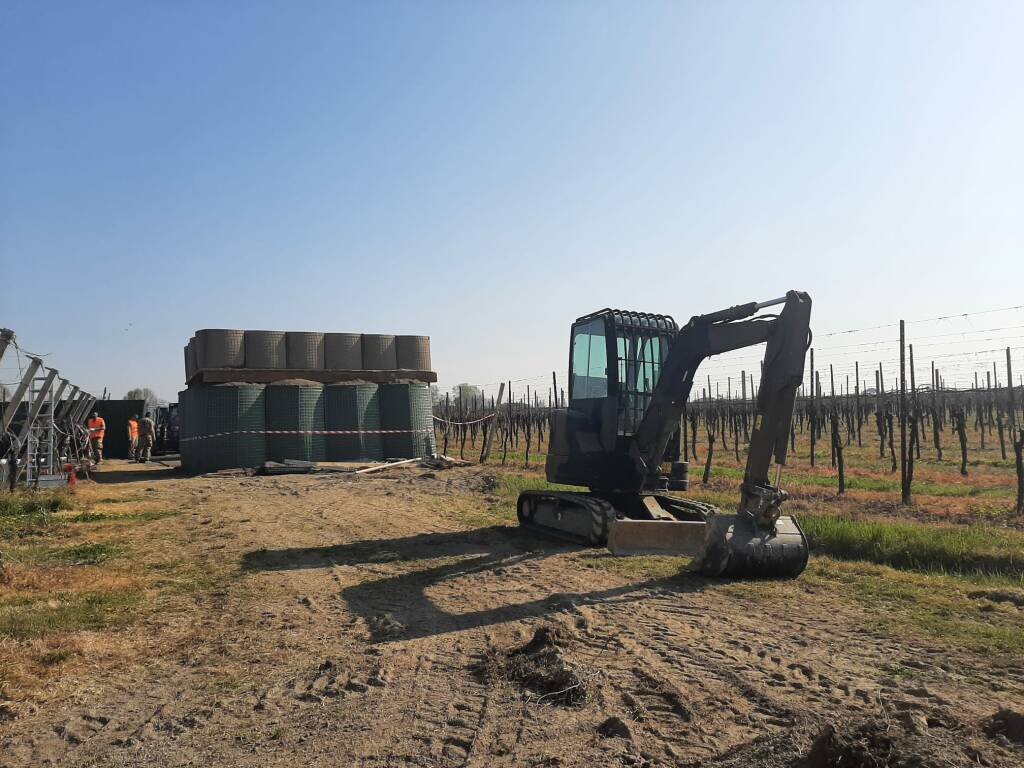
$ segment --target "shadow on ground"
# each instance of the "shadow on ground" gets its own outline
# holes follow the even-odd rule
[[[138,469],[108,469],[101,466],[99,470],[90,473],[90,479],[100,484],[117,484],[139,482],[152,482],[183,477],[183,473],[176,464],[166,463],[166,464],[155,461],[148,465],[138,465]]]
[[[587,604],[625,602],[641,599],[653,590],[683,593],[703,590],[710,582],[688,573],[600,590],[570,592],[560,591],[556,582],[543,598],[456,613],[442,609],[427,593],[451,580],[470,577],[508,579],[511,586],[521,579],[544,575],[538,567],[530,574],[508,572],[524,564],[528,569],[553,554],[575,551],[581,547],[539,540],[514,527],[492,526],[468,531],[423,534],[393,539],[369,540],[323,547],[260,550],[247,553],[241,562],[243,571],[266,571],[320,568],[342,565],[365,566],[390,564],[400,568],[404,562],[412,566],[408,571],[346,586],[341,593],[349,608],[366,621],[373,641],[418,638],[541,616]],[[429,560],[446,560],[430,567]]]

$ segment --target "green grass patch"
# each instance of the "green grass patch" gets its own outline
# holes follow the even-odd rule
[[[913,633],[932,640],[940,639],[954,645],[981,651],[1024,653],[1024,613],[1012,605],[994,609],[990,601],[971,598],[970,593],[980,584],[992,584],[994,579],[904,572],[866,563],[845,563],[829,558],[816,558],[802,578],[807,584],[827,589],[830,594],[839,594],[868,608],[876,628],[892,634]]]
[[[138,593],[125,591],[108,592],[52,593],[36,598],[29,599],[22,597],[0,603],[0,635],[22,640],[42,636],[50,633],[100,629],[124,626],[130,621],[140,599]]]
[[[495,493],[504,499],[515,502],[521,492],[531,490],[581,491],[585,489],[579,487],[553,483],[548,482],[542,474],[510,474],[498,474]]]
[[[21,492],[0,494],[0,517],[20,517],[51,514],[66,509],[72,509],[74,505],[72,497],[66,492],[27,491]]]
[[[66,522],[71,523],[88,523],[106,520],[110,519],[115,516],[101,513],[84,512],[65,519]]]
[[[137,521],[146,522],[176,516],[182,513],[178,510],[149,510],[135,513],[115,514],[96,512],[88,512],[80,513],[70,517],[63,518],[63,522],[79,524],[108,521],[113,522],[122,522]]]
[[[14,547],[7,550],[6,554],[13,562],[32,563],[42,565],[95,565],[124,554],[126,549],[121,545],[103,542],[83,542],[67,546],[31,545]]]
[[[917,494],[945,497],[1013,497],[1017,491],[1009,483],[1005,486],[984,486],[967,483],[941,483],[919,480],[913,483],[912,491]],[[899,477],[870,477],[847,474],[846,479],[847,490],[861,490],[901,494],[901,489]],[[784,473],[782,487],[790,489],[794,486],[810,486],[828,488],[837,490],[837,476],[788,471]],[[712,477],[726,477],[731,479],[742,480],[745,470],[737,467],[712,467]],[[699,484],[699,475],[694,480]]]
[[[548,483],[542,474],[496,474],[496,485],[478,497],[468,499],[458,496],[447,497],[434,505],[437,512],[457,520],[461,523],[471,527],[484,527],[498,525],[518,526],[516,514],[516,504],[519,494],[526,490],[582,490],[577,487]]]
[[[1024,584],[1024,532],[986,526],[950,526],[899,521],[861,520],[821,515],[803,515],[800,522],[815,552],[846,560],[861,560],[908,570],[932,573],[999,576]]]
[[[24,491],[13,493],[0,493],[0,540],[12,540],[39,535],[46,532],[48,528],[61,522],[52,516],[57,512],[74,508],[74,499],[67,491]]]

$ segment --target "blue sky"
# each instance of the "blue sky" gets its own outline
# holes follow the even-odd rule
[[[143,384],[172,400],[183,382],[182,346],[197,327],[238,327],[430,334],[442,384],[563,375],[571,319],[606,305],[688,316],[800,287],[814,295],[816,330],[827,331],[1024,304],[1024,45],[1024,5],[1017,3],[909,3],[312,2],[41,3],[0,1],[0,256],[4,285],[0,321],[77,383],[118,395]],[[990,318],[997,327],[1024,325],[1024,312]],[[992,347],[964,336],[963,350]]]

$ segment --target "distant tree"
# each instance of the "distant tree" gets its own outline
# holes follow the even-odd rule
[[[141,400],[145,401],[145,408],[150,408],[155,406],[159,403],[159,399],[154,391],[148,387],[132,388],[127,392],[124,399],[129,400]]]
[[[464,398],[466,402],[470,402],[475,398],[480,398],[482,394],[481,387],[467,383],[460,383],[452,389],[453,397],[457,400]]]
[[[439,387],[435,384],[431,384],[429,387],[432,405],[438,405],[442,399]]]

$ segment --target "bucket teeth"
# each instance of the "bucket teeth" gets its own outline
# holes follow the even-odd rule
[[[774,531],[764,532],[757,527],[750,517],[743,515],[716,515],[708,521],[704,548],[693,569],[701,574],[714,577],[763,578],[793,578],[803,572],[808,560],[808,549],[806,537],[794,518],[786,516],[778,518]]]

